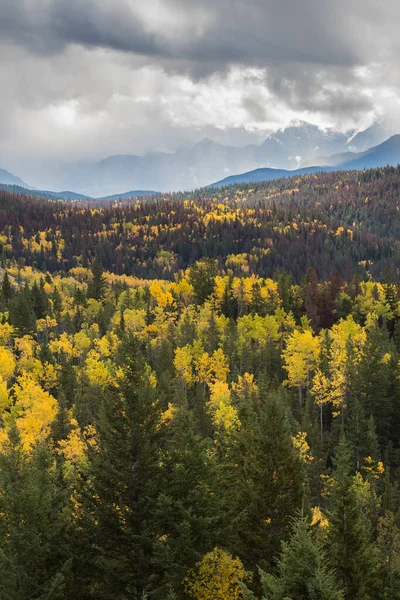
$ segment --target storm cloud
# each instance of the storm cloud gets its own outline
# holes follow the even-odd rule
[[[203,0],[85,0],[1,0],[0,5],[0,71],[2,92],[0,96],[0,168],[26,169],[44,159],[53,161],[91,159],[115,153],[141,153],[153,150],[174,150],[182,144],[194,143],[206,135],[225,143],[243,143],[260,140],[269,132],[295,117],[342,130],[367,126],[377,119],[384,119],[395,132],[399,113],[400,70],[398,65],[400,5],[393,0],[381,4],[368,0]]]

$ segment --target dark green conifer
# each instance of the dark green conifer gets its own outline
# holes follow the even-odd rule
[[[332,566],[336,569],[338,580],[343,588],[345,600],[373,600],[373,591],[371,585],[374,564],[371,540],[371,525],[368,519],[367,499],[362,499],[351,470],[353,450],[343,436],[337,449],[330,500],[329,531],[327,550]]]
[[[8,273],[9,272],[5,271],[2,283],[1,292],[1,300],[6,306],[12,297],[14,292],[13,286],[11,284]]]
[[[79,590],[89,590],[88,597],[98,600],[124,600],[131,597],[139,599],[150,583],[152,547],[154,540],[150,523],[151,507],[154,501],[157,469],[157,458],[156,447],[158,410],[139,343],[132,337],[124,339],[121,353],[124,375],[118,382],[118,387],[110,389],[104,393],[98,421],[98,446],[92,460],[88,482],[82,489],[81,498],[84,511],[77,534],[79,540],[88,543],[80,551],[76,565]]]
[[[88,285],[87,297],[100,301],[104,298],[105,290],[105,281],[103,268],[97,258],[95,258],[92,263],[91,268],[91,278]]]
[[[26,285],[20,289],[18,293],[13,298],[10,304],[10,317],[9,315],[10,322],[21,335],[28,335],[34,333],[36,326],[36,320],[34,311],[32,305],[29,287]]]
[[[282,551],[278,563],[278,575],[272,575],[260,570],[261,585],[263,590],[263,600],[343,600],[344,596],[337,583],[324,551],[322,544],[311,530],[308,520],[303,517],[299,517],[294,521],[290,540],[282,544]],[[255,596],[244,585],[244,600],[255,600]]]
[[[69,579],[70,565],[67,549],[67,532],[69,524],[67,497],[60,482],[59,471],[54,457],[45,444],[38,445],[29,456],[23,451],[16,426],[12,427],[9,440],[0,453],[0,590],[0,597],[9,600],[19,600],[46,599],[63,600]]]

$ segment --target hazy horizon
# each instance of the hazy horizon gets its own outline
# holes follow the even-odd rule
[[[150,151],[173,151],[183,145],[196,143],[206,136],[225,144],[240,145],[259,143],[271,132],[295,118],[338,130],[363,129],[382,118],[391,132],[395,132],[400,113],[399,98],[400,71],[397,59],[400,44],[396,26],[400,6],[392,0],[381,10],[372,1],[307,2],[253,0],[220,2],[171,0],[168,4],[155,0],[140,4],[125,0],[92,0],[84,4],[74,0],[3,0],[0,7],[0,35],[2,90],[0,102],[0,168],[11,168],[23,177],[31,164],[57,165],[64,162],[99,159],[114,154],[144,154]]]

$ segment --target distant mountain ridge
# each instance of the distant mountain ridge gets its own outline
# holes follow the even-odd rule
[[[120,200],[132,198],[141,198],[145,196],[152,196],[157,194],[158,192],[153,191],[149,190],[133,190],[131,191],[125,192],[121,194],[115,194],[103,197],[95,198],[95,200],[102,200],[106,201],[115,200]]]
[[[398,164],[400,161],[400,135],[396,134],[378,145],[372,147],[362,152],[350,152],[335,154],[327,157],[325,156],[317,157],[311,161],[307,161],[302,167],[315,166],[321,166],[340,167],[340,169],[358,169]]]
[[[90,200],[91,198],[78,193],[67,191],[61,192],[59,193],[47,190],[39,190],[29,187],[24,187],[20,185],[9,185],[4,183],[0,183],[0,188],[11,193],[24,195],[51,200],[78,201],[86,200]]]
[[[383,167],[387,165],[394,166],[400,163],[400,135],[397,134],[380,144],[371,148],[364,152],[360,153],[355,153],[350,157],[348,156],[345,161],[341,162],[339,166],[341,170],[354,170],[366,169],[376,167]]]
[[[36,197],[49,200],[74,201],[108,201],[122,199],[135,198],[154,195],[158,192],[141,190],[135,191],[134,190],[124,193],[106,197],[94,198],[70,191],[56,192],[45,190],[37,190],[32,188],[28,188],[17,185],[11,185],[0,183],[0,188],[11,193]]]
[[[20,178],[14,175],[8,171],[4,169],[0,169],[0,183],[13,186],[12,185],[20,186],[28,189],[32,188],[27,184]]]
[[[206,187],[219,187],[232,184],[256,182],[264,180],[269,181],[275,179],[324,171],[343,170],[361,170],[380,167],[400,165],[400,134],[396,134],[382,143],[363,152],[358,153],[350,152],[335,154],[329,157],[320,157],[315,161],[320,164],[305,166],[299,169],[290,171],[273,169],[259,169],[227,177]]]
[[[153,152],[143,156],[135,155],[114,155],[97,162],[72,166],[68,167],[58,187],[75,190],[89,196],[101,197],[121,194],[130,189],[140,190],[171,191],[192,189],[204,186],[234,174],[246,172],[260,168],[270,168],[291,170],[314,165],[314,158],[352,151],[363,151],[388,137],[387,131],[379,125],[375,125],[362,132],[349,131],[345,133],[336,131],[330,128],[324,129],[303,121],[292,121],[288,126],[280,129],[268,136],[261,145],[252,144],[241,147],[225,145],[206,138],[189,148],[181,148],[172,153],[162,152]]]
[[[290,171],[290,170],[263,168],[257,169],[252,171],[231,176],[207,186],[207,188],[216,187],[222,187],[235,184],[265,181],[270,181],[283,178],[311,174],[323,171],[330,171],[335,170],[327,166],[325,168],[317,166],[318,167],[308,167]]]
[[[242,147],[224,145],[206,138],[189,148],[180,148],[175,153],[155,152],[143,156],[135,155],[113,155],[98,162],[70,165],[55,189],[74,190],[58,192],[46,190],[35,190],[8,171],[0,170],[0,185],[15,185],[32,191],[31,195],[69,200],[91,200],[139,197],[160,192],[181,191],[212,185],[227,185],[226,181],[238,182],[244,178],[255,177],[269,180],[318,170],[341,169],[357,169],[396,164],[400,161],[400,135],[384,140],[387,131],[383,126],[376,124],[361,132],[350,131],[345,133],[319,127],[303,121],[295,121],[268,136],[261,145],[252,144]]]

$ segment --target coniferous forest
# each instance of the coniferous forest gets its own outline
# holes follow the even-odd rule
[[[325,173],[275,181],[111,203],[59,203],[0,192],[0,599],[14,600],[400,600],[400,167],[367,171]]]

